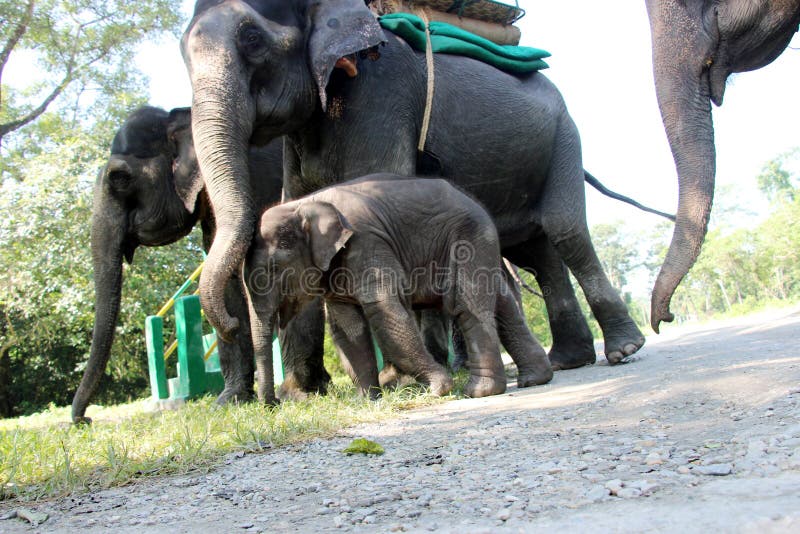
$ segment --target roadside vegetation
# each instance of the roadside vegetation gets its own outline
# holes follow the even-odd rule
[[[254,403],[218,407],[209,396],[189,403],[177,410],[154,412],[148,399],[107,407],[89,407],[94,420],[92,425],[75,426],[70,423],[69,407],[52,407],[34,415],[0,421],[0,501],[7,499],[33,500],[129,483],[144,477],[205,471],[225,461],[226,455],[263,451],[274,447],[332,435],[343,428],[394,417],[399,411],[438,403],[456,397],[436,398],[415,385],[384,392],[383,399],[370,401],[356,395],[355,390],[344,376],[338,375],[328,396],[313,395],[304,401],[282,403],[277,408]],[[458,379],[459,390],[466,383],[466,373]]]

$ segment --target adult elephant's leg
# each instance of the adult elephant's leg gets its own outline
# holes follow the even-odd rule
[[[338,354],[345,370],[356,386],[360,394],[375,399],[379,397],[380,393],[378,378],[377,362],[368,325],[361,309],[357,306],[341,303],[327,303],[328,324]]]
[[[217,399],[217,404],[225,404],[229,402],[244,402],[252,399],[254,382],[254,357],[252,340],[249,323],[249,315],[242,287],[238,276],[230,279],[225,288],[226,307],[239,319],[241,327],[236,333],[232,343],[225,342],[222,338],[218,338],[218,352],[220,360],[220,367],[224,380],[224,389]]]
[[[380,301],[363,305],[363,310],[372,331],[385,358],[390,361],[403,373],[411,375],[419,381],[429,385],[434,395],[442,396],[450,392],[453,386],[453,382],[445,368],[436,362],[426,350],[419,329],[410,311],[397,298],[388,298]]]
[[[457,323],[466,341],[467,357],[467,364],[470,374],[470,378],[464,389],[465,395],[477,398],[504,393],[507,386],[505,371],[502,361],[494,313],[492,309],[481,309],[466,303],[456,317]]]
[[[543,229],[563,260],[575,276],[581,286],[594,315],[603,330],[606,356],[609,363],[613,365],[621,362],[628,356],[636,352],[645,342],[644,336],[629,315],[627,308],[617,292],[609,282],[593,247],[587,226],[585,211],[585,190],[578,132],[570,117],[566,115],[561,118],[557,134],[550,171],[543,192],[541,202]]]
[[[528,241],[502,252],[513,263],[534,274],[543,296],[547,310],[552,339],[552,345],[548,355],[554,370],[571,369],[595,363],[596,359],[593,337],[576,297],[565,266],[551,242],[542,234]]]
[[[449,324],[451,320],[449,316],[439,310],[433,309],[424,309],[417,312],[425,346],[436,362],[444,366],[448,366],[449,350]]]
[[[324,367],[323,359],[324,345],[324,313],[321,299],[316,299],[309,304],[288,323],[286,328],[279,331],[279,340],[284,368],[284,380],[279,389],[278,396],[282,399],[305,399],[309,393],[325,393],[330,380],[330,376]]]
[[[452,335],[454,358],[451,366],[454,372],[466,367],[468,357],[467,352],[466,342],[457,322],[453,322],[453,333]]]
[[[544,349],[532,334],[525,322],[524,315],[514,292],[507,279],[503,279],[500,283],[495,314],[499,338],[518,368],[518,387],[522,388],[547,383],[553,378],[553,371],[548,357]]]

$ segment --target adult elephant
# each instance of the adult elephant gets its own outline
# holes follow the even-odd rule
[[[203,305],[209,320],[227,337],[239,326],[226,309],[222,291],[226,280],[240,265],[253,233],[256,216],[252,190],[257,180],[248,173],[247,147],[284,134],[284,193],[293,198],[346,179],[383,171],[403,175],[433,173],[451,180],[486,205],[498,228],[504,255],[514,263],[533,271],[545,291],[554,343],[549,357],[557,367],[574,367],[595,361],[592,338],[574,295],[561,257],[578,279],[603,330],[609,363],[617,363],[640,348],[645,340],[603,272],[589,238],[586,222],[582,163],[578,133],[558,90],[540,72],[516,77],[469,58],[447,55],[435,56],[435,92],[424,154],[420,158],[417,149],[426,100],[425,54],[414,52],[406,42],[382,30],[362,0],[270,0],[226,1],[200,0],[180,45],[193,87],[192,127],[199,161],[220,226],[201,278]]]
[[[679,201],[676,224],[669,249],[654,287],[651,304],[651,321],[653,329],[658,333],[660,322],[674,320],[668,306],[675,289],[696,260],[705,236],[713,199],[715,172],[715,150],[711,108],[711,102],[718,106],[722,104],[727,78],[733,73],[755,70],[773,62],[788,45],[800,23],[800,0],[646,0],[652,34],[654,75],[658,102],[679,177]]]
[[[72,417],[75,422],[91,421],[85,415],[86,408],[102,379],[110,354],[120,306],[123,258],[131,263],[137,246],[160,246],[172,243],[187,235],[199,221],[202,227],[204,246],[208,251],[215,231],[215,222],[199,171],[191,134],[191,115],[189,107],[169,111],[145,106],[131,114],[114,138],[109,159],[98,175],[94,193],[91,240],[95,285],[95,320],[90,355],[82,380],[73,400]],[[319,322],[312,309],[309,315],[302,315],[280,335],[288,374],[281,396],[295,396],[298,392],[324,389],[330,378],[322,365],[322,342],[303,334],[306,322]],[[217,402],[248,399],[253,393],[253,349],[248,329],[243,329],[232,343],[221,341],[219,345],[220,361],[226,387]],[[251,150],[249,158],[256,185],[253,191],[254,202],[262,208],[280,202],[282,184],[281,143],[277,141],[262,148]],[[225,302],[237,317],[246,320],[248,315],[242,287],[238,280],[232,279],[225,284]]]

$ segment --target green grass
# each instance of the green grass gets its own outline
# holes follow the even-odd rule
[[[349,381],[336,378],[328,396],[312,396],[303,402],[286,402],[277,407],[266,407],[256,403],[219,407],[208,397],[190,402],[177,411],[151,412],[147,400],[111,407],[92,406],[89,411],[94,420],[92,426],[75,426],[70,423],[69,407],[53,407],[41,413],[16,419],[0,420],[0,499],[33,500],[124,484],[143,477],[207,470],[218,464],[227,454],[239,451],[255,451],[335,434],[340,429],[360,423],[392,418],[400,411],[441,402],[416,385],[384,392],[384,398],[374,402],[358,397]],[[457,375],[456,397],[466,381],[466,373]]]

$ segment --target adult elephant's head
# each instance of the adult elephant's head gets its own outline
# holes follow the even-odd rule
[[[383,32],[363,0],[259,0],[218,2],[198,0],[193,18],[182,39],[181,48],[193,87],[193,110],[192,127],[199,161],[217,221],[217,235],[206,262],[200,281],[202,303],[207,317],[223,338],[229,338],[239,323],[225,309],[223,290],[226,279],[241,265],[252,236],[257,214],[252,198],[247,161],[248,144],[262,144],[271,138],[298,129],[318,108],[326,105],[325,89],[333,68],[340,67],[353,77],[357,74],[358,52],[375,46],[383,40]]]
[[[91,241],[95,286],[95,320],[90,355],[82,380],[73,400],[72,417],[75,422],[83,422],[87,405],[97,389],[108,362],[120,306],[123,258],[131,263],[137,246],[160,246],[174,242],[188,234],[197,221],[206,204],[201,193],[203,186],[192,143],[189,108],[177,109],[169,113],[158,108],[146,107],[134,112],[115,136],[108,161],[100,171],[95,185],[92,218]]]
[[[698,257],[707,228],[713,197],[715,173],[715,151],[711,104],[722,105],[727,77],[733,73],[757,69],[773,61],[786,47],[797,29],[800,18],[800,0],[646,0],[652,33],[654,77],[659,105],[679,177],[679,204],[673,238],[653,291],[651,323],[657,333],[660,321],[671,321],[673,316],[669,309],[670,300],[677,286]]]

